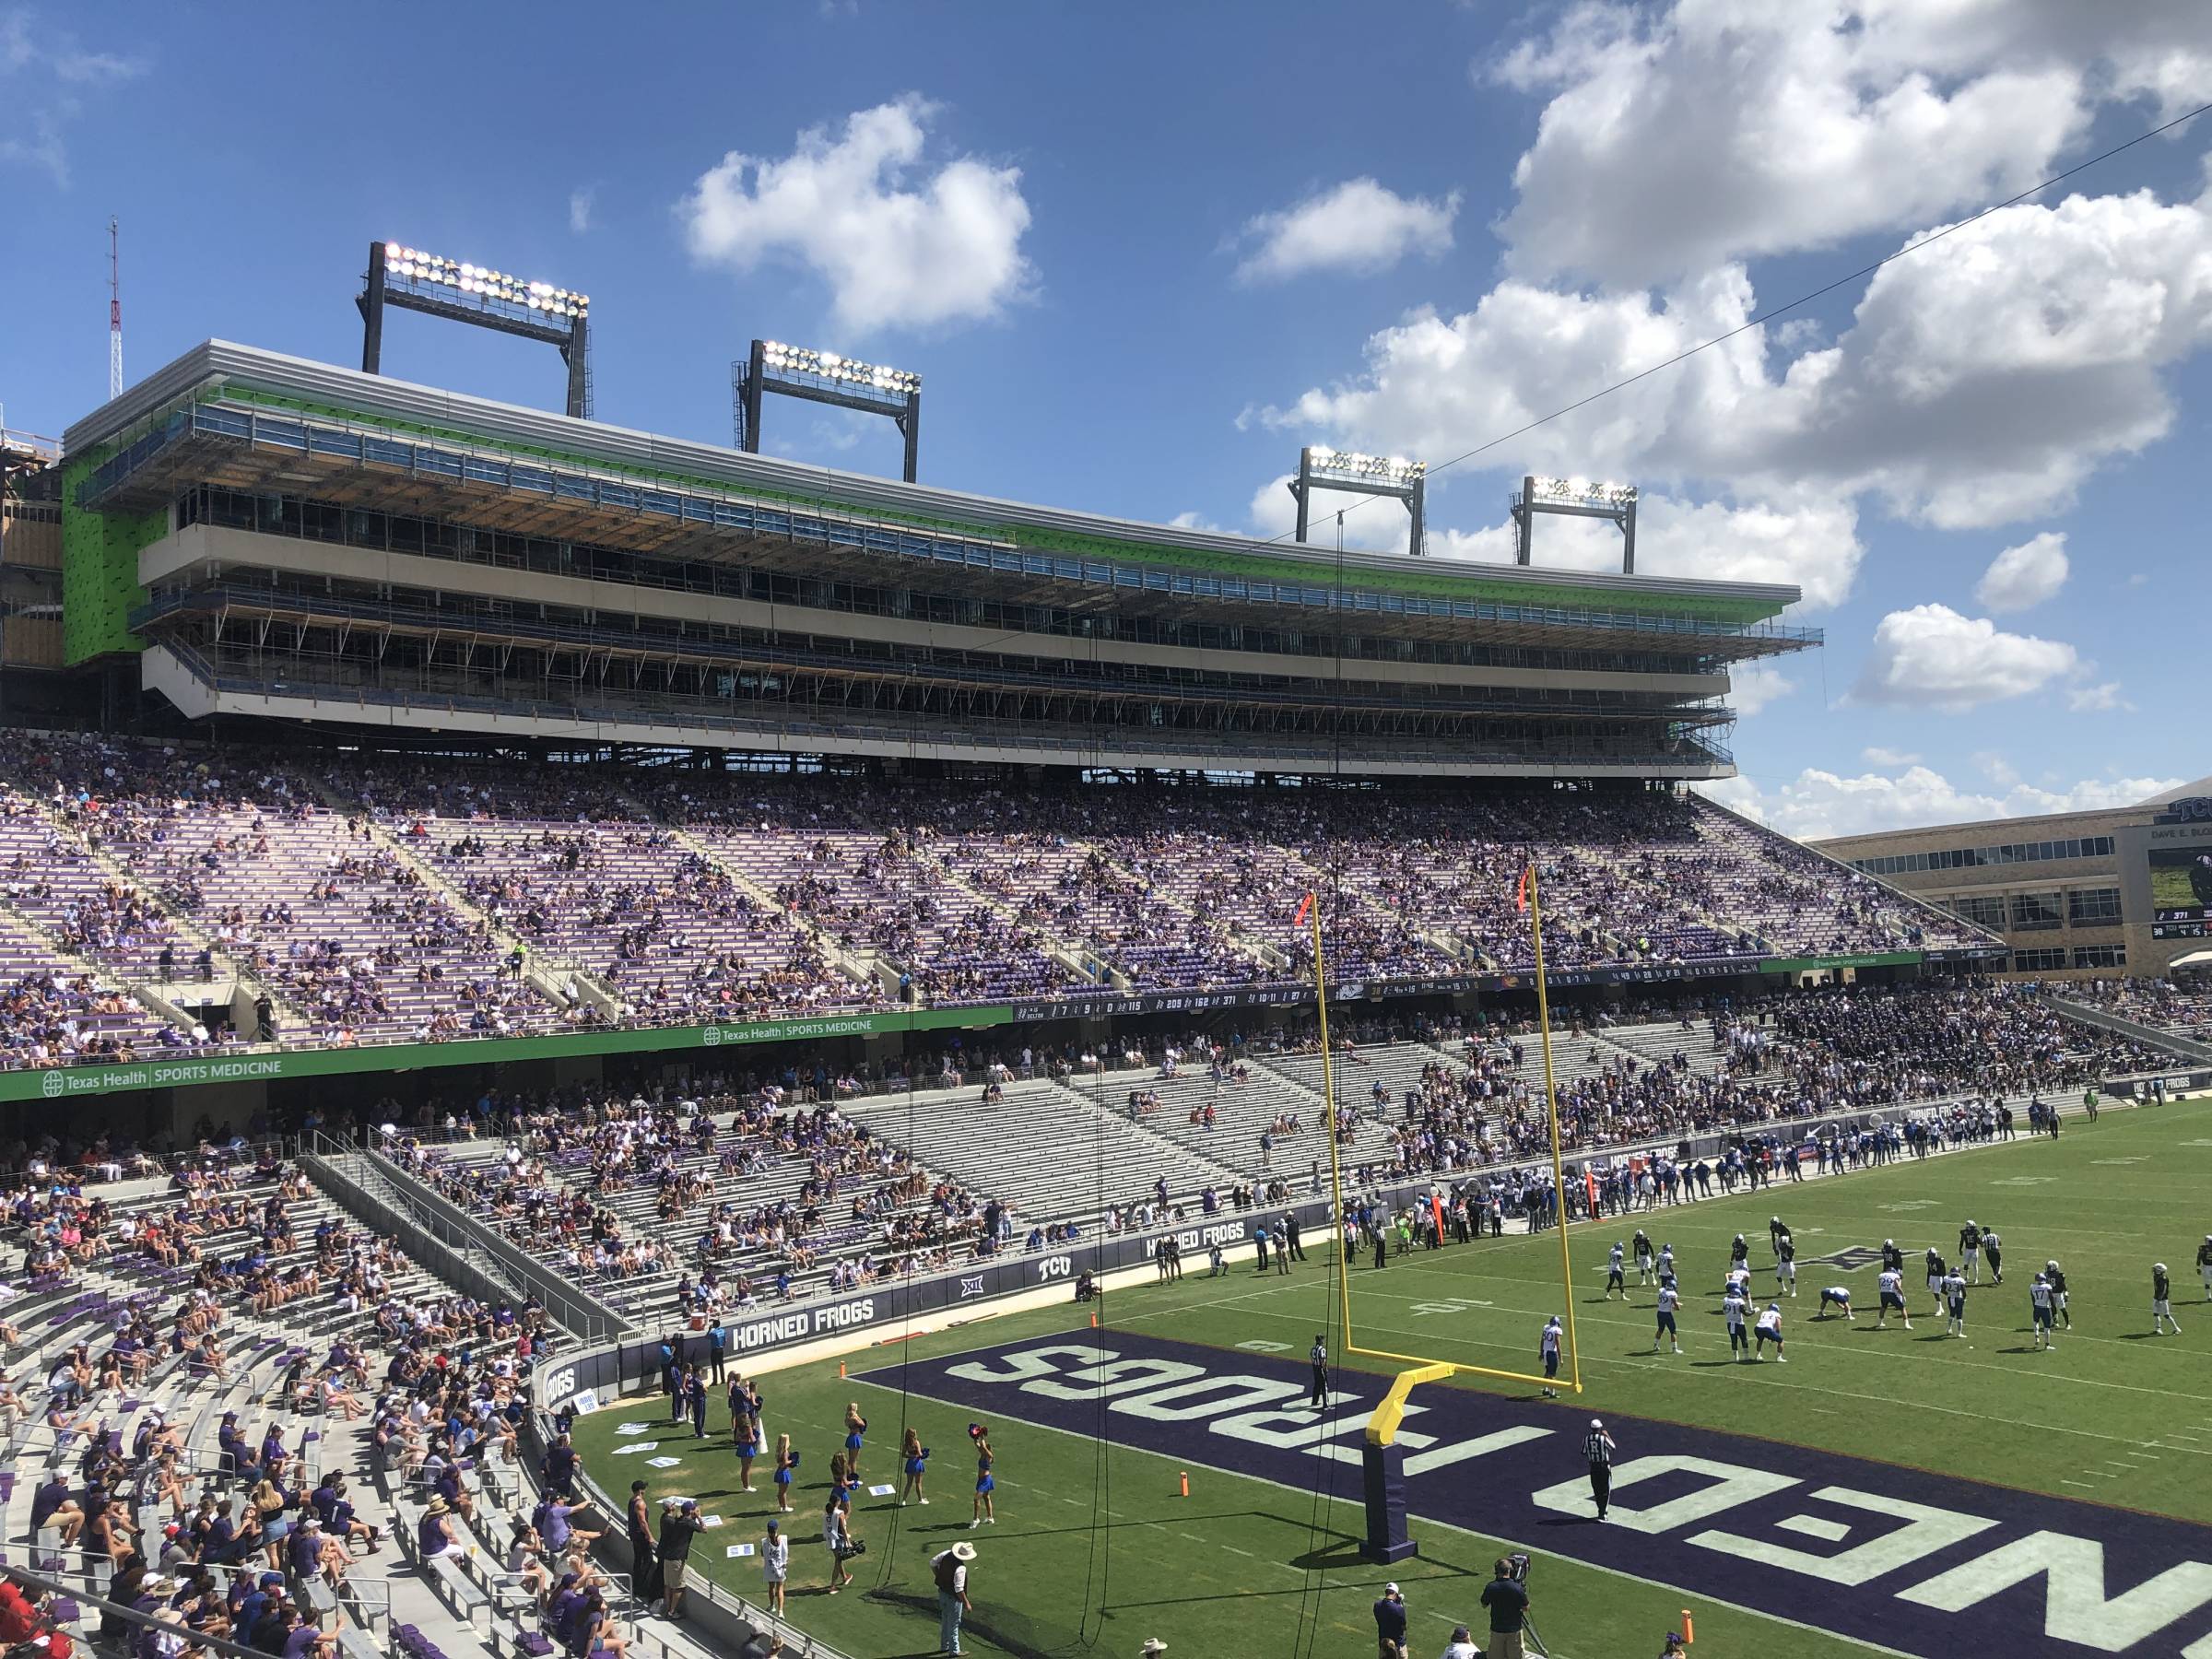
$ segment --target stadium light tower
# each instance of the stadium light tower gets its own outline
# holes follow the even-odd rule
[[[1302,448],[1298,474],[1287,484],[1297,503],[1296,541],[1308,542],[1311,493],[1320,488],[1370,496],[1385,496],[1403,500],[1411,516],[1410,554],[1420,557],[1425,546],[1425,463],[1395,457],[1382,457],[1335,450],[1322,445]]]
[[[903,479],[911,484],[917,479],[921,375],[828,352],[754,339],[747,357],[732,362],[734,434],[737,448],[747,453],[759,453],[764,397],[769,392],[892,418],[904,438]]]
[[[1516,528],[1516,564],[1531,565],[1534,527],[1537,515],[1544,514],[1606,519],[1618,526],[1623,534],[1623,574],[1634,574],[1638,488],[1631,484],[1594,482],[1577,477],[1551,477],[1525,476],[1521,491],[1511,499],[1511,514]]]
[[[388,305],[556,346],[568,366],[566,414],[581,419],[590,414],[588,296],[540,281],[526,281],[490,268],[448,259],[394,242],[371,242],[364,290],[356,301],[364,321],[363,372],[379,374],[384,311]]]

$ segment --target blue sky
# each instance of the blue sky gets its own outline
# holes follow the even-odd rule
[[[95,35],[78,6],[0,4],[0,397],[12,426],[54,433],[104,395],[106,217],[124,223],[127,367],[135,377],[213,335],[346,364],[359,359],[352,299],[369,240],[386,237],[591,292],[598,414],[621,424],[726,442],[729,361],[755,334],[838,348],[925,375],[924,477],[1017,498],[1274,535],[1288,524],[1280,479],[1304,441],[1446,459],[2212,98],[2212,6],[2144,0],[2115,18],[2055,0],[1426,6],[632,6],[617,28],[601,6],[306,8],[246,28],[226,6],[169,6]],[[1799,582],[1829,647],[1749,686],[1729,799],[1804,834],[2127,800],[2212,770],[2194,625],[2212,595],[2199,478],[2212,400],[2212,115],[1686,365],[1434,480],[1431,554],[1500,559],[1506,490],[1526,469],[1634,477],[1646,490],[1643,569]],[[559,364],[539,348],[400,316],[387,332],[386,372],[527,403],[558,402]],[[894,469],[888,428],[778,406],[771,447],[832,465]],[[1350,538],[1383,546],[1404,523],[1386,503],[1347,521]],[[1541,559],[1601,562],[1603,540],[1560,534]]]

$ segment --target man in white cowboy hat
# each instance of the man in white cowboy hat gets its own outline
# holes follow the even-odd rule
[[[972,1608],[968,1593],[969,1566],[978,1555],[975,1547],[962,1540],[930,1559],[930,1566],[936,1589],[940,1620],[939,1651],[949,1655],[961,1653],[960,1632],[963,1616]]]
[[[1168,1653],[1168,1645],[1162,1641],[1157,1638],[1147,1638],[1140,1651],[1139,1659],[1158,1659]]]

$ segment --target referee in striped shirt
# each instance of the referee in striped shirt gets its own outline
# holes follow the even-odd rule
[[[1611,1467],[1615,1446],[1614,1439],[1605,1429],[1601,1419],[1593,1418],[1585,1439],[1584,1447],[1597,1520],[1603,1522],[1606,1517],[1611,1479]]]
[[[1323,1335],[1317,1334],[1310,1352],[1310,1358],[1312,1372],[1312,1387],[1309,1405],[1312,1409],[1325,1409],[1327,1403],[1327,1349]]]

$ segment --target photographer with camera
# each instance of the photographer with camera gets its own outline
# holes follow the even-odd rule
[[[827,1500],[824,1514],[823,1540],[830,1549],[832,1566],[828,1593],[833,1595],[854,1582],[847,1565],[848,1560],[865,1552],[865,1543],[854,1535],[852,1530],[849,1494],[837,1490]]]
[[[1383,1596],[1373,1604],[1372,1610],[1377,1629],[1379,1659],[1410,1659],[1406,1641],[1409,1616],[1400,1586],[1394,1582],[1386,1584]]]
[[[1528,1567],[1526,1556],[1499,1558],[1494,1565],[1494,1579],[1481,1593],[1480,1603],[1489,1613],[1490,1643],[1487,1659],[1526,1659],[1524,1636],[1530,1600],[1523,1583]]]
[[[664,1612],[670,1620],[679,1620],[690,1552],[696,1536],[704,1529],[695,1500],[686,1499],[678,1505],[665,1509],[660,1526],[657,1543],[665,1593]]]

